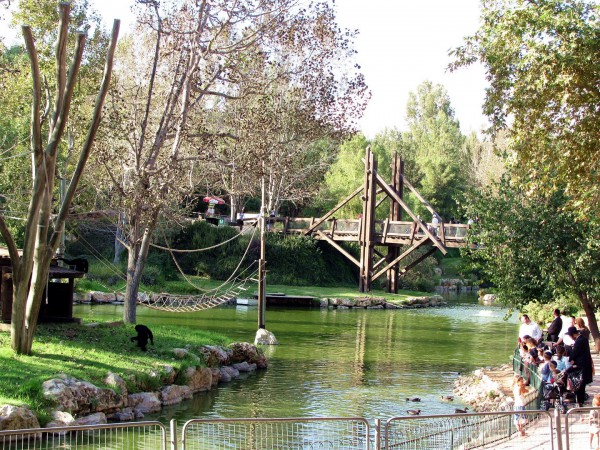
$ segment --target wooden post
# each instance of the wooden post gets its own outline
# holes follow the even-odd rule
[[[391,186],[401,199],[403,198],[404,161],[395,152],[392,164],[392,181]],[[387,273],[386,292],[398,294],[399,285],[399,262],[390,267]],[[401,205],[396,202],[393,198],[390,198],[390,210],[389,221],[402,221],[402,210]],[[388,246],[388,253],[386,259],[388,263],[397,259],[400,254],[400,248],[397,246]]]
[[[266,252],[265,233],[267,222],[267,215],[265,203],[265,185],[264,174],[262,180],[262,184],[260,222],[260,253],[258,279],[258,325],[259,329],[265,329],[266,296],[265,290],[266,288],[265,260]]]
[[[370,292],[371,288],[371,280],[373,268],[374,233],[375,223],[376,190],[377,188],[376,184],[377,162],[369,147],[367,147],[365,161],[365,174],[363,194],[363,214],[360,240],[361,250],[359,292]]]

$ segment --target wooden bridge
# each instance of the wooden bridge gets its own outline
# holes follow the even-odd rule
[[[389,184],[377,173],[377,160],[368,147],[365,156],[365,174],[363,184],[351,194],[321,218],[287,218],[280,217],[270,218],[271,231],[295,234],[309,235],[329,243],[359,268],[360,274],[359,291],[369,293],[373,282],[385,273],[387,277],[386,291],[397,293],[399,278],[416,265],[438,250],[445,255],[448,248],[465,247],[468,225],[444,223],[443,219],[419,193],[406,178],[404,174],[404,163],[396,153],[392,163],[392,179]],[[405,187],[431,213],[432,217],[436,216],[440,219],[437,224],[423,222],[408,206],[404,200]],[[361,194],[363,209],[360,219],[338,219],[333,215],[352,199]],[[357,242],[360,247],[360,259],[356,258],[340,245],[341,242]],[[376,220],[376,209],[389,199],[389,214],[385,220]],[[408,263],[401,267],[401,263],[417,249],[426,249]],[[403,221],[403,213],[410,217],[410,221]],[[387,253],[381,253],[381,247],[387,248]]]

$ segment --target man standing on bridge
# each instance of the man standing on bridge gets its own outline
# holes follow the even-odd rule
[[[529,336],[533,338],[538,344],[541,340],[542,336],[542,332],[538,324],[532,321],[531,320],[528,315],[524,314],[521,318],[522,324],[519,331],[519,343],[523,340],[525,336]]]

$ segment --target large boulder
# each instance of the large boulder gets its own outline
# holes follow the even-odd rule
[[[159,398],[157,393],[151,392],[145,392],[141,393],[130,394],[128,397],[128,405],[133,408],[136,413],[136,419],[138,412],[144,414],[157,412],[161,410],[162,404],[161,400]]]
[[[219,346],[204,345],[198,348],[199,353],[203,355],[205,363],[209,367],[216,367],[229,364],[230,354],[231,354],[230,350]]]
[[[256,333],[254,345],[278,345],[278,342],[274,334],[263,328],[259,328]],[[226,365],[225,363],[221,365]]]
[[[4,405],[0,407],[0,431],[9,430],[16,430],[32,428],[39,428],[40,426],[38,419],[30,409],[24,406]]]
[[[51,428],[64,427],[71,426],[75,424],[75,419],[70,413],[63,411],[56,410],[52,412],[52,420],[46,424],[46,427]]]
[[[244,361],[244,362],[233,364],[232,367],[240,372],[251,372],[256,370],[257,368],[256,364],[252,363],[252,364],[247,363],[249,362]]]
[[[116,297],[115,293],[108,293],[96,291],[90,293],[91,295],[91,301],[95,303],[111,303],[115,301],[116,301]]]
[[[188,367],[184,373],[184,376],[187,381],[187,385],[193,393],[203,391],[208,391],[212,386],[212,372],[211,368],[204,367],[200,368]]]
[[[120,409],[124,404],[125,397],[116,393],[113,389],[101,389],[88,382],[79,380],[64,374],[57,378],[45,381],[42,385],[43,396],[57,404],[59,410],[75,413],[79,415],[83,415],[95,412],[112,412]]]
[[[267,368],[268,362],[261,349],[252,344],[245,342],[231,343],[229,347],[232,351],[232,354],[230,360],[232,364],[239,363],[244,361],[256,364],[259,369]]]
[[[231,366],[222,366],[220,369],[220,381],[224,382],[228,382],[235,378],[239,377],[240,373],[239,370],[238,370]]]
[[[163,405],[172,405],[180,403],[183,400],[192,398],[193,394],[189,386],[171,385],[165,387],[161,390],[159,395]]]
[[[127,386],[125,381],[118,375],[112,372],[109,372],[103,381],[106,385],[112,388],[117,392],[122,395],[125,400],[129,392],[128,391]]]

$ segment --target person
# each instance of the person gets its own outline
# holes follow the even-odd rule
[[[525,381],[523,377],[519,375],[515,375],[513,382],[513,386],[514,406],[515,411],[525,411],[525,396],[527,393],[527,389],[525,385]],[[521,436],[525,436],[524,426],[526,419],[525,414],[521,413],[515,413],[514,420],[516,426]]]
[[[432,228],[431,230],[434,235],[437,235],[438,233],[439,219],[438,215],[434,213],[432,217]]]
[[[565,335],[571,336],[575,341],[575,342],[569,356],[569,360],[572,366],[568,371],[568,374],[581,369],[582,374],[582,379],[581,384],[578,389],[575,390],[576,402],[579,406],[583,406],[585,399],[585,393],[586,385],[593,381],[592,366],[593,365],[589,344],[589,339],[586,339],[580,331],[575,327],[570,327]]]
[[[589,439],[590,449],[594,449],[598,450],[600,447],[600,410],[596,409],[589,412]],[[595,394],[591,405],[596,408],[600,407],[600,394]],[[596,437],[597,445],[595,448],[593,445],[594,437]]]
[[[552,372],[550,367],[550,363],[552,360],[552,353],[549,351],[545,351],[543,355],[544,362],[543,363],[541,367],[540,373],[542,378],[542,382],[546,383],[550,382],[550,380],[552,376]]]
[[[533,338],[536,342],[536,344],[540,342],[542,338],[542,332],[538,324],[532,321],[527,314],[523,314],[521,318],[522,324],[519,331],[519,337],[521,341],[523,340],[526,335],[528,335]]]
[[[560,345],[559,344],[556,348],[556,355],[552,359],[556,361],[558,370],[563,371],[568,369],[572,365],[570,365],[568,356],[565,355],[565,350],[564,346]]]
[[[549,364],[551,375],[549,381],[550,383],[554,383],[558,380],[561,373],[557,366],[557,361],[553,360],[551,360]]]
[[[581,334],[587,339],[589,340],[590,336],[590,331],[582,317],[577,317],[575,320],[575,326],[579,329]]]
[[[540,362],[540,357],[539,352],[537,346],[537,342],[533,337],[529,337],[526,341],[527,347],[528,347],[529,359],[530,364],[537,366]]]
[[[563,320],[563,328],[559,334],[559,338],[557,342],[552,344],[554,346],[563,345],[567,354],[569,353],[575,341],[568,335],[566,333],[569,328],[575,326],[575,316],[570,316],[567,321]]]
[[[547,337],[548,341],[553,342],[557,342],[559,334],[562,329],[562,323],[561,314],[559,309],[555,309],[553,313],[554,318],[547,330]]]

